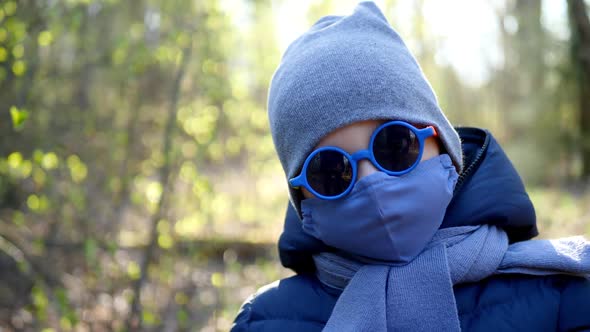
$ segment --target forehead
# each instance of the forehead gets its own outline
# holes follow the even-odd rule
[[[370,121],[366,121],[356,122],[333,131],[322,139],[316,147],[317,148],[325,146],[336,146],[341,148],[350,153],[353,153],[359,150],[368,148],[370,138],[376,128],[387,121],[368,120]]]

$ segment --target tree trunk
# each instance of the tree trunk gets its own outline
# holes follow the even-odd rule
[[[568,5],[571,30],[571,50],[572,62],[576,71],[577,75],[579,99],[579,108],[580,150],[582,162],[582,171],[581,176],[583,180],[590,180],[590,21],[587,7],[584,0],[567,0]]]
[[[171,104],[163,134],[162,153],[165,157],[163,166],[159,169],[159,181],[162,186],[162,191],[157,208],[150,221],[150,228],[149,243],[145,250],[143,258],[140,267],[140,278],[133,285],[133,290],[134,296],[131,305],[131,310],[126,323],[126,331],[142,331],[141,300],[141,293],[142,287],[148,278],[148,268],[154,257],[157,246],[157,240],[158,236],[157,227],[158,221],[165,216],[164,205],[168,195],[168,185],[171,172],[172,158],[172,142],[176,119],[178,111],[178,103],[180,95],[181,84],[185,74],[191,54],[191,50],[192,45],[188,45],[183,51],[182,59],[174,80],[171,99]]]

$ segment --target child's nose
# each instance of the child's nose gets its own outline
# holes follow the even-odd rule
[[[363,178],[363,177],[379,171],[369,160],[365,159],[364,159],[360,161],[359,160],[358,167],[357,181]]]

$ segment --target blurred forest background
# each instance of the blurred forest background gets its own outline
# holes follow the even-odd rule
[[[265,107],[268,83],[288,43],[324,14],[348,14],[357,1],[267,0],[0,0],[0,330],[11,331],[228,331],[241,303],[258,287],[291,273],[278,264],[276,245],[287,202],[286,183],[270,137]],[[590,233],[590,30],[588,0],[452,0],[393,0],[377,2],[417,57],[453,124],[488,128],[498,138],[521,173],[536,207],[543,237]]]

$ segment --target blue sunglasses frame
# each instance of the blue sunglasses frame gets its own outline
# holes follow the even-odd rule
[[[368,149],[360,150],[351,154],[340,148],[335,146],[327,146],[319,148],[313,151],[306,159],[299,175],[289,180],[290,186],[296,189],[303,187],[319,198],[326,200],[335,200],[345,196],[350,192],[356,183],[358,164],[359,160],[367,159],[379,170],[391,176],[400,176],[411,171],[420,163],[424,149],[425,142],[426,138],[433,136],[439,136],[433,126],[429,126],[422,129],[419,129],[403,121],[390,121],[379,126],[373,133],[370,140]],[[373,153],[373,147],[375,139],[382,129],[396,125],[403,126],[411,130],[417,137],[419,144],[419,153],[417,158],[413,165],[402,171],[391,171],[384,168],[377,162]],[[352,169],[352,177],[348,188],[340,194],[333,196],[322,195],[313,189],[308,182],[306,174],[308,166],[311,161],[317,154],[324,151],[335,151],[344,155],[350,162]]]

